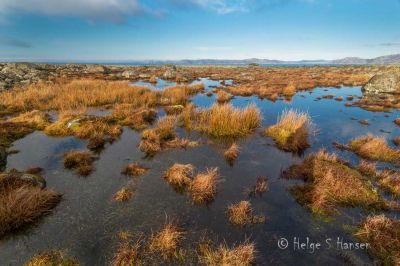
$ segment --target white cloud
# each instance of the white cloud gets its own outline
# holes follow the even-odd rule
[[[211,9],[219,14],[227,14],[235,12],[246,12],[250,10],[251,4],[255,1],[253,0],[229,0],[231,1],[225,0],[191,0],[193,3],[203,8]]]
[[[22,12],[37,14],[42,14],[52,16],[71,16],[84,18],[90,20],[105,20],[115,22],[122,22],[126,16],[138,14],[142,10],[138,0],[0,0],[0,17],[3,17],[13,13]]]

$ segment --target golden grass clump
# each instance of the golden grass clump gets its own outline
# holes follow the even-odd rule
[[[217,94],[216,99],[218,103],[226,103],[230,101],[233,97],[231,94],[223,90],[219,90]]]
[[[123,174],[129,176],[138,176],[142,175],[148,171],[149,169],[137,163],[132,163],[128,164],[122,173]]]
[[[190,96],[195,94],[203,90],[204,90],[204,84],[202,83],[198,83],[200,84],[195,84],[187,86],[188,85],[180,85],[178,86],[165,88],[161,93],[161,97],[160,104],[163,105],[185,105],[188,101]]]
[[[194,166],[191,164],[180,164],[176,163],[172,166],[166,171],[164,176],[168,183],[175,187],[179,189],[182,189],[190,185],[191,182],[194,174]]]
[[[49,214],[54,207],[61,201],[61,194],[49,189],[43,189],[30,180],[22,178],[24,174],[18,173],[9,173],[7,174],[0,174],[0,238],[11,232],[34,222],[44,215]]]
[[[392,163],[396,164],[400,164],[400,151],[392,148],[387,145],[386,140],[382,137],[378,137],[371,135],[373,134],[368,134],[368,135],[357,138],[353,140],[349,143],[349,148],[355,153],[363,158],[378,161],[383,161]]]
[[[43,252],[35,256],[23,265],[26,266],[79,266],[79,262],[76,259],[66,258],[64,252],[56,250],[52,250],[54,251],[49,251]]]
[[[292,83],[289,83],[282,91],[282,93],[285,97],[289,98],[293,96],[294,95],[295,95],[297,89],[295,84],[291,82]]]
[[[200,204],[209,202],[213,200],[216,194],[217,190],[217,186],[216,186],[218,175],[218,168],[216,167],[214,168],[208,169],[204,172],[197,174],[193,180],[190,187],[190,191],[194,202]]]
[[[127,187],[123,187],[123,188],[116,192],[113,197],[114,201],[123,202],[128,200],[133,196],[133,192],[128,188]]]
[[[377,182],[380,187],[387,192],[391,193],[395,198],[400,198],[400,172],[396,171],[397,170],[385,169],[379,172],[376,168],[376,163],[369,163],[363,160],[359,164],[357,169],[363,174],[370,177],[374,178]]]
[[[252,212],[251,205],[249,201],[240,201],[240,202],[236,204],[232,204],[228,206],[228,210],[227,212],[229,219],[230,222],[236,225],[244,226],[245,225],[251,222],[252,216]]]
[[[17,122],[8,122],[0,121],[0,145],[2,145],[8,147],[12,144],[11,143],[19,139],[24,137],[29,134],[33,132],[34,130],[33,128],[23,123]]]
[[[291,191],[295,198],[303,205],[309,208],[313,213],[324,216],[331,215],[337,212],[337,206],[344,207],[360,207],[366,209],[387,209],[388,206],[368,179],[360,174],[360,172],[352,168],[346,163],[342,161],[334,154],[330,154],[323,150],[310,155],[299,165],[294,165],[283,172],[284,177],[304,180],[305,184],[294,186]]]
[[[101,80],[81,79],[83,80],[60,81],[53,84],[39,83],[31,85],[25,88],[11,90],[1,93],[0,104],[7,109],[15,112],[19,111],[46,110],[71,110],[94,106],[101,106],[118,103],[129,103],[137,107],[146,106],[154,106],[158,101],[158,97],[156,93],[147,88],[143,87],[132,86],[126,81],[109,81]]]
[[[295,110],[284,110],[278,118],[278,122],[276,124],[265,129],[265,134],[273,138],[279,148],[288,151],[296,152],[300,152],[310,146],[308,139],[310,132],[312,129],[312,122],[310,117],[307,113],[303,113]]]
[[[236,266],[249,266],[254,264],[256,259],[256,254],[255,245],[246,241],[246,242],[235,247],[230,248],[225,244],[221,244],[217,249],[213,248],[210,242],[204,242],[200,243],[199,248],[199,258],[200,262],[206,265],[211,266],[223,265]]]
[[[233,107],[231,104],[215,104],[209,109],[198,111],[194,109],[188,111],[189,113],[184,113],[185,127],[186,126],[190,126],[194,129],[204,132],[214,137],[237,137],[246,135],[254,132],[261,122],[261,115],[259,109],[253,104],[242,109]]]
[[[37,110],[33,110],[25,113],[23,113],[15,117],[10,120],[12,122],[18,123],[22,123],[31,127],[35,129],[42,130],[48,125],[50,120],[50,116],[46,113]]]
[[[141,108],[137,109],[131,104],[117,104],[112,112],[111,117],[117,120],[118,124],[129,127],[136,130],[146,129],[157,117],[157,111],[152,108]]]
[[[268,190],[268,182],[267,184],[268,179],[264,177],[259,177],[258,179],[257,177],[256,183],[251,189],[249,195],[250,193],[250,196],[262,195],[264,193]]]
[[[167,222],[161,229],[161,230],[154,235],[151,236],[150,243],[150,250],[152,251],[159,252],[165,260],[166,259],[177,258],[177,259],[182,258],[183,251],[179,247],[179,242],[183,239],[184,233],[179,227],[175,225],[171,222]]]
[[[387,217],[383,215],[371,216],[369,217],[362,222],[356,234],[362,241],[368,242],[370,249],[371,253],[376,256],[380,259],[383,265],[399,265],[400,259],[400,220],[392,218]]]
[[[70,169],[74,169],[79,175],[84,176],[88,176],[93,170],[93,162],[95,161],[96,157],[91,153],[87,151],[83,151],[71,150],[64,154],[64,160],[63,158],[64,167]]]
[[[111,263],[112,266],[131,266],[142,265],[142,261],[140,252],[141,248],[141,241],[140,239],[134,243],[130,240],[130,233],[128,232],[121,232],[120,235],[121,241],[117,250],[114,254],[114,257]]]
[[[235,143],[233,143],[230,147],[230,148],[225,151],[224,154],[225,158],[228,162],[232,162],[237,159],[238,155],[239,148],[237,144]]]

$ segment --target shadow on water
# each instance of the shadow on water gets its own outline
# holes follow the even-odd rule
[[[328,222],[316,218],[296,202],[288,191],[293,182],[280,178],[281,171],[294,163],[298,163],[308,154],[323,148],[337,152],[346,160],[357,163],[357,158],[349,152],[340,152],[331,145],[332,141],[347,142],[353,138],[370,132],[377,135],[383,135],[389,140],[400,133],[392,121],[400,115],[398,111],[390,113],[373,113],[357,108],[345,107],[346,100],[341,102],[327,99],[315,99],[329,93],[344,97],[348,95],[361,96],[361,88],[317,88],[311,92],[301,92],[295,95],[289,103],[282,100],[274,102],[253,97],[233,97],[232,104],[242,107],[254,102],[260,109],[264,118],[261,127],[254,135],[238,140],[241,152],[232,167],[226,162],[222,152],[231,144],[212,140],[195,132],[190,134],[182,130],[178,130],[192,139],[200,139],[205,143],[196,148],[166,150],[148,159],[137,149],[141,134],[126,127],[120,139],[106,147],[95,164],[96,170],[86,178],[79,177],[62,166],[62,155],[70,149],[85,149],[85,143],[72,137],[64,138],[51,138],[40,132],[35,132],[14,143],[13,149],[21,151],[8,157],[7,170],[14,168],[21,170],[36,166],[44,168],[48,187],[63,193],[63,200],[51,215],[45,217],[27,232],[17,234],[0,242],[1,265],[19,265],[40,251],[51,249],[60,249],[75,257],[84,265],[105,265],[110,261],[118,243],[116,236],[121,229],[148,235],[163,224],[166,214],[183,225],[186,231],[185,249],[194,249],[201,236],[206,232],[216,240],[232,244],[242,242],[247,238],[255,242],[257,249],[257,265],[301,265],[320,264],[333,265],[342,264],[349,260],[354,263],[372,264],[366,252],[358,250],[348,251],[324,248],[313,253],[309,250],[293,250],[293,237],[300,237],[302,241],[309,237],[312,241],[324,244],[326,239],[332,238],[333,244],[339,237],[348,242],[356,241],[347,227],[356,225],[366,213],[357,209],[345,210],[332,221]],[[311,146],[302,157],[278,150],[270,138],[262,136],[261,129],[276,122],[277,117],[287,107],[309,112],[318,129],[318,134],[312,138]],[[194,205],[187,194],[177,193],[162,177],[165,170],[175,162],[194,164],[199,171],[216,166],[220,168],[221,181],[218,185],[218,193],[214,202],[208,206]],[[267,222],[240,228],[231,225],[226,216],[226,205],[246,199],[250,200],[255,214],[263,213]],[[134,197],[125,203],[112,202],[113,194],[133,180],[119,173],[129,162],[137,162],[151,169],[147,173],[137,179]],[[260,197],[249,197],[247,192],[261,175],[269,178],[269,190]],[[200,94],[193,97],[192,102],[199,106],[207,107],[213,104],[215,98]],[[281,238],[288,239],[290,246],[286,249],[279,249],[276,242]],[[220,82],[204,79],[207,91]],[[371,122],[369,126],[362,125],[350,118],[367,119]],[[157,85],[156,89],[161,89],[172,84]],[[195,259],[189,256],[188,262],[196,263]],[[381,129],[392,132],[382,134]]]

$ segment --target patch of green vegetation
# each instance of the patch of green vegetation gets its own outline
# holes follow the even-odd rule
[[[79,263],[76,259],[66,258],[62,251],[47,251],[35,256],[31,260],[26,263],[25,262],[25,266],[77,266],[80,264]]]

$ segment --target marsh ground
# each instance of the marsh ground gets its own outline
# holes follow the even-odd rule
[[[346,262],[372,264],[374,260],[364,251],[347,251],[332,249],[322,249],[313,254],[306,251],[280,250],[276,244],[279,238],[308,237],[322,243],[327,238],[343,237],[344,242],[355,242],[350,226],[357,226],[369,212],[364,210],[345,208],[332,220],[319,219],[295,201],[288,189],[299,182],[281,179],[281,171],[296,163],[300,163],[304,157],[323,148],[335,152],[342,158],[357,166],[359,158],[349,151],[340,151],[333,146],[332,142],[348,143],[354,138],[369,132],[375,135],[384,136],[393,147],[391,140],[400,135],[400,128],[392,122],[400,115],[396,109],[390,113],[371,112],[355,107],[346,107],[347,100],[339,101],[324,99],[324,95],[333,94],[337,97],[362,96],[361,87],[324,87],[295,94],[290,101],[282,99],[275,102],[253,96],[247,97],[235,96],[230,103],[239,108],[254,103],[261,111],[263,118],[262,124],[255,133],[235,140],[240,147],[240,154],[231,166],[224,158],[225,151],[233,141],[213,139],[194,131],[190,133],[180,128],[176,131],[179,136],[201,141],[201,145],[192,148],[164,150],[148,158],[138,149],[141,133],[124,126],[121,137],[105,147],[94,164],[94,171],[87,177],[80,177],[73,172],[63,167],[63,154],[68,151],[85,149],[86,142],[71,136],[59,138],[48,137],[42,132],[36,131],[15,142],[12,148],[20,152],[8,156],[7,170],[14,168],[22,170],[32,167],[43,167],[48,187],[64,194],[63,200],[52,213],[34,226],[0,241],[0,259],[7,265],[19,265],[42,251],[51,249],[64,250],[70,255],[77,258],[83,265],[103,265],[109,263],[118,247],[118,232],[125,230],[149,236],[164,224],[166,214],[176,220],[186,233],[181,246],[188,251],[184,264],[197,263],[197,258],[193,252],[204,233],[219,244],[225,241],[229,246],[243,242],[248,238],[255,243],[257,254],[257,265],[304,265],[317,264],[338,265]],[[276,123],[277,118],[282,111],[290,108],[309,113],[318,131],[310,140],[310,147],[301,155],[295,155],[278,149],[272,139],[263,135],[263,129]],[[213,202],[207,205],[194,205],[191,197],[176,191],[163,177],[166,170],[175,163],[192,164],[200,171],[218,166],[220,179],[216,196]],[[266,216],[266,222],[242,227],[231,225],[226,215],[227,205],[249,199],[253,210]],[[259,177],[268,177],[268,191],[261,196],[249,198],[247,190],[252,188]],[[150,168],[140,177],[131,178],[120,173],[127,165],[134,162]],[[134,194],[131,199],[122,203],[113,201],[113,195],[123,187],[131,184],[134,188]],[[202,107],[210,107],[215,101],[216,94],[210,96],[201,93],[191,97],[193,104]],[[206,86],[206,92],[219,85],[218,81],[202,79]],[[148,264],[160,263],[160,258],[149,258]],[[371,124],[366,126],[357,122],[366,118]],[[159,109],[159,117],[165,114],[163,110]],[[379,167],[390,166],[382,162]],[[394,211],[387,215],[397,215]]]

